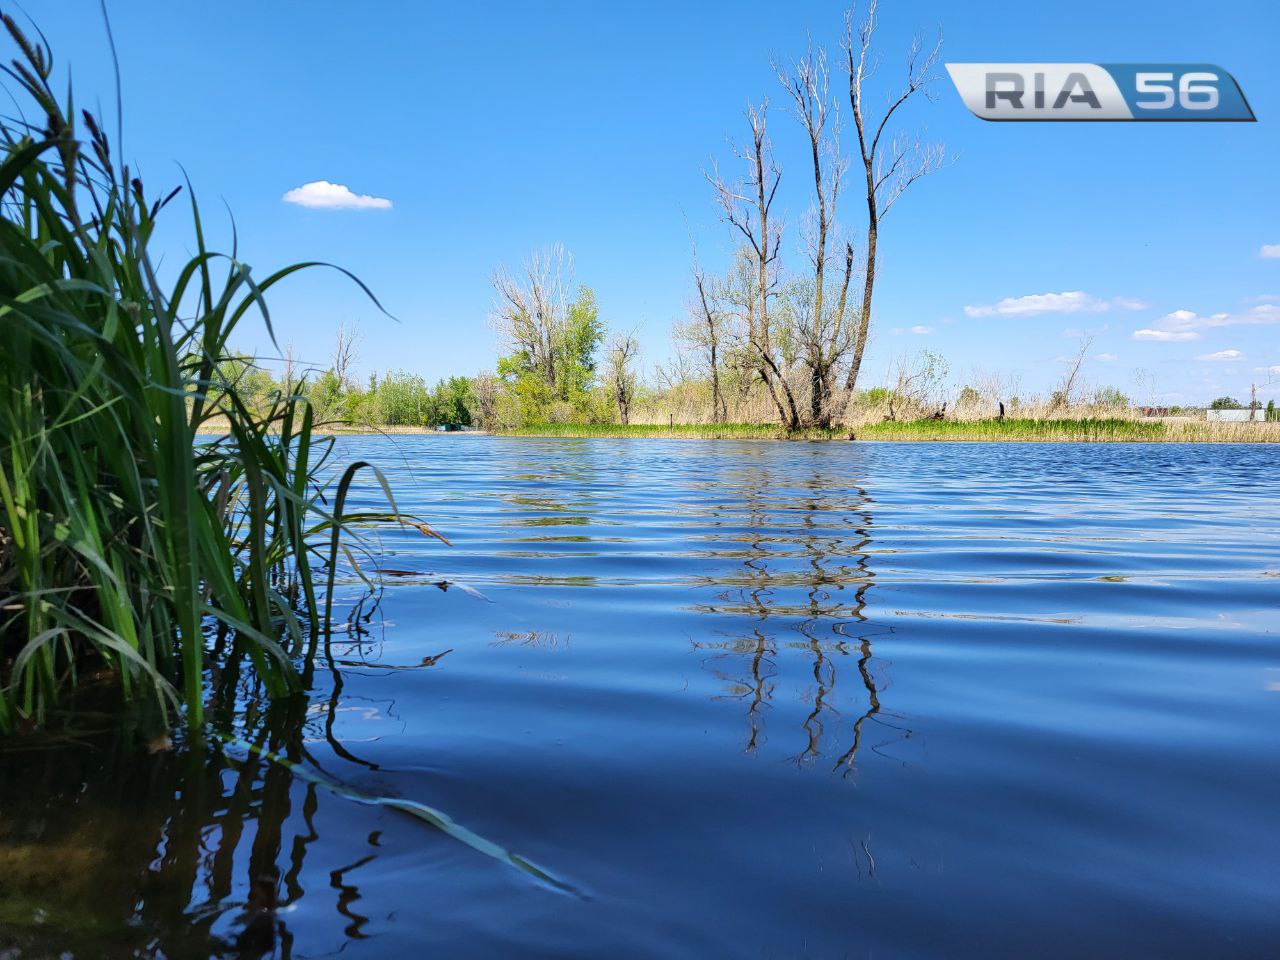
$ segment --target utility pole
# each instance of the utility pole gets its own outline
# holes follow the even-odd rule
[[[1256,383],[1251,384],[1251,400],[1249,409],[1250,411],[1249,418],[1251,422],[1256,419],[1256,412],[1258,407]]]

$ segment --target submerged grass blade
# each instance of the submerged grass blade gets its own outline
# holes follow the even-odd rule
[[[419,802],[400,798],[368,794],[318,773],[258,745],[234,737],[219,735],[220,739],[226,744],[246,751],[289,770],[293,775],[322,787],[335,795],[366,805],[380,806],[398,810],[429,824],[459,842],[493,859],[507,864],[527,875],[561,892],[585,899],[584,894],[566,882],[559,879],[542,867],[457,823],[452,817],[440,810]]]

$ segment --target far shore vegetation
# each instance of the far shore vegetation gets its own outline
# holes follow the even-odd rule
[[[650,438],[926,441],[1126,442],[1280,442],[1280,424],[1250,423],[1214,423],[1187,419],[1141,420],[1112,417],[1104,418],[941,420],[880,421],[850,428],[822,430],[813,428],[789,431],[767,424],[628,424],[549,424],[521,427],[503,431],[503,435],[535,437],[625,437]]]
[[[877,421],[830,429],[808,428],[789,430],[767,423],[682,424],[678,423],[553,423],[531,424],[489,431],[467,428],[463,436],[497,435],[510,437],[744,440],[1049,442],[1280,443],[1280,423],[1214,422],[1186,417],[1142,419],[1120,417],[1064,418],[1051,419],[1011,418],[1006,419]],[[444,427],[418,426],[379,426],[355,423],[333,422],[313,428],[316,434],[336,436],[401,436],[445,433]],[[202,430],[211,436],[222,432],[223,426],[211,417]]]
[[[552,390],[536,371],[520,366],[520,354],[500,358],[495,372],[449,377],[431,385],[421,376],[401,370],[372,374],[362,381],[352,371],[358,353],[359,335],[344,327],[339,331],[331,365],[319,370],[304,370],[287,349],[282,375],[247,356],[230,357],[213,376],[252,405],[267,407],[279,397],[295,394],[308,400],[318,433],[413,433],[466,430],[514,436],[811,439],[1144,441],[1153,442],[1280,442],[1280,421],[1275,402],[1219,397],[1198,407],[1143,405],[1117,387],[1087,385],[1082,374],[1087,344],[1083,344],[1049,396],[1018,392],[1017,379],[985,374],[968,379],[951,378],[945,358],[927,351],[895,364],[890,383],[856,390],[838,422],[790,426],[773,416],[766,389],[750,372],[726,364],[719,372],[719,384],[733,386],[730,396],[717,399],[713,382],[684,366],[679,351],[671,367],[659,365],[654,376],[642,377],[632,366],[634,340],[602,350],[603,330],[587,330],[577,357],[560,357],[570,386]],[[596,328],[594,299],[585,291],[579,302],[579,320]],[[1211,411],[1247,411],[1252,419],[1211,421]],[[202,426],[205,433],[222,433],[226,425],[212,417]]]

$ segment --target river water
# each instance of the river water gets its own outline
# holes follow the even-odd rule
[[[406,531],[382,531],[364,563],[383,568],[387,587],[332,644],[333,670],[317,670],[310,700],[250,715],[240,743],[199,749],[71,748],[0,757],[0,956],[565,957],[811,958],[1018,957],[1280,957],[1280,507],[1276,448],[1263,445],[928,444],[514,439],[430,436],[342,439],[339,459],[376,462],[395,489],[400,508],[427,518],[452,546]],[[556,878],[536,876],[372,797],[424,803]],[[382,491],[366,472],[352,504],[377,507]],[[360,593],[348,577],[343,612]]]

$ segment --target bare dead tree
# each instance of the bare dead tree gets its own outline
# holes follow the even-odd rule
[[[292,396],[298,383],[297,368],[297,362],[293,340],[291,338],[286,344],[283,358],[282,379],[283,395]]]
[[[630,409],[634,397],[636,379],[633,364],[639,350],[639,343],[633,335],[614,333],[606,350],[606,358],[608,379],[618,410],[620,422],[623,426],[629,423]]]
[[[893,384],[888,397],[888,420],[895,420],[900,413],[909,418],[920,416],[932,409],[937,410],[943,385],[949,371],[949,364],[939,355],[931,351],[925,350],[911,357],[901,357],[895,360],[892,366]],[[940,409],[945,410],[945,401]]]
[[[774,354],[771,333],[769,302],[776,294],[778,256],[782,231],[781,223],[772,217],[772,209],[782,173],[774,158],[767,130],[767,100],[759,106],[749,105],[747,113],[751,134],[750,145],[735,148],[735,155],[746,163],[749,173],[743,182],[729,183],[716,172],[707,176],[715,191],[722,210],[722,218],[741,234],[753,256],[756,271],[754,297],[747,325],[747,335],[758,374],[768,391],[781,423],[790,430],[799,427],[800,418],[793,392]]]
[[[1132,379],[1143,399],[1146,406],[1153,407],[1157,406],[1157,381],[1154,373],[1146,368],[1135,368],[1132,375]]]
[[[359,344],[361,337],[358,326],[348,326],[344,320],[338,326],[332,360],[333,373],[339,384],[345,387],[349,385],[354,366],[359,358]]]
[[[686,303],[687,319],[672,326],[674,352],[673,363],[656,368],[659,381],[666,377],[668,389],[687,380],[692,366],[695,377],[704,371],[711,388],[711,418],[714,423],[726,423],[728,415],[722,382],[722,368],[724,361],[724,342],[729,332],[725,311],[719,301],[716,280],[707,276],[699,260],[697,246],[691,235],[692,259],[691,273],[694,281],[695,298]]]
[[[722,369],[722,387],[727,403],[738,417],[746,409],[754,409],[753,396],[758,398],[777,415],[777,406],[767,391],[755,391],[756,386],[761,383],[757,351],[749,335],[757,304],[756,287],[757,272],[754,253],[745,245],[739,245],[725,274],[711,280],[710,289],[714,294],[713,303],[720,312],[723,337],[721,341]],[[768,414],[756,411],[749,416],[757,419]]]
[[[775,62],[775,73],[794,102],[796,116],[804,127],[809,141],[814,194],[811,260],[813,271],[810,306],[803,312],[808,322],[798,332],[810,381],[809,422],[823,427],[830,424],[836,369],[852,345],[848,324],[847,295],[852,275],[854,256],[851,244],[845,243],[844,269],[834,310],[827,301],[828,244],[835,224],[837,206],[847,162],[840,151],[840,117],[838,103],[830,94],[830,74],[826,53],[810,44],[804,57],[785,69]]]
[[[673,325],[673,353],[667,362],[656,362],[653,369],[654,381],[659,390],[668,392],[677,390],[695,378],[694,369],[696,365],[688,354],[689,343],[685,339],[686,325],[678,323]]]
[[[723,321],[719,308],[712,306],[712,297],[708,296],[707,277],[695,264],[694,269],[694,286],[698,291],[698,311],[694,337],[690,338],[704,350],[707,357],[707,367],[712,385],[712,421],[721,424],[728,419],[728,407],[724,400],[724,393],[721,387],[721,343],[724,336]]]
[[[929,85],[938,78],[934,72],[940,58],[942,35],[926,54],[918,36],[912,43],[907,56],[905,84],[877,118],[868,105],[867,83],[879,64],[873,48],[879,0],[869,0],[866,15],[855,29],[855,12],[852,7],[846,15],[846,34],[844,44],[849,80],[848,97],[865,177],[867,221],[861,312],[858,318],[850,364],[845,379],[845,392],[837,418],[842,417],[857,384],[870,327],[877,263],[879,226],[893,205],[913,183],[940,168],[945,158],[941,147],[924,143],[919,137],[906,138],[895,134],[884,140],[889,123],[899,109],[920,92],[932,100]]]
[[[1050,404],[1050,410],[1057,410],[1069,408],[1076,391],[1081,370],[1093,341],[1092,336],[1086,336],[1081,338],[1077,353],[1067,361],[1068,366],[1052,396]]]
[[[572,282],[572,259],[559,244],[545,251],[535,251],[522,265],[520,277],[503,268],[491,278],[498,299],[490,316],[500,336],[528,356],[549,389],[557,387],[557,349],[568,310],[568,290]]]
[[[491,372],[487,371],[477,374],[472,381],[472,394],[476,407],[474,412],[476,419],[481,427],[487,429],[492,427],[497,422],[496,410],[500,386],[498,378]]]
[[[1020,392],[1021,378],[1016,374],[1007,374],[997,371],[985,372],[976,370],[971,379],[979,395],[980,401],[989,413],[997,413],[1004,410],[1005,400],[1012,400]]]

